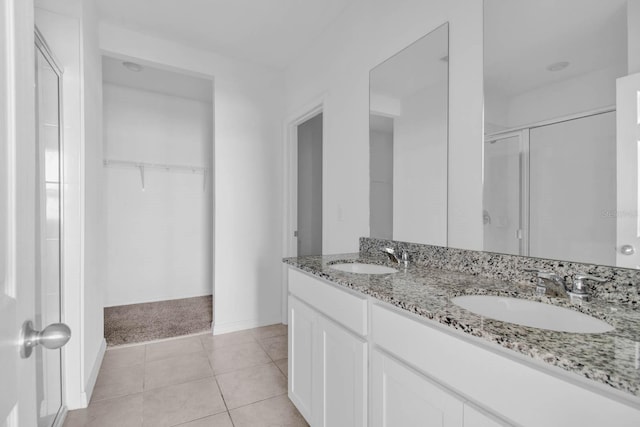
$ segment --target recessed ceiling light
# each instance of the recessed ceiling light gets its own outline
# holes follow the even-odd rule
[[[560,62],[554,63],[547,66],[547,70],[553,72],[561,71],[562,70],[566,68],[571,64],[567,61],[564,61]]]
[[[143,70],[143,66],[142,66],[139,64],[132,62],[126,61],[122,63],[123,66],[129,70],[135,72],[139,72]]]

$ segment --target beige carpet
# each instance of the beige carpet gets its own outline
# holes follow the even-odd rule
[[[199,297],[111,307],[104,308],[104,333],[108,346],[136,343],[197,333],[211,330],[212,316],[212,296]]]

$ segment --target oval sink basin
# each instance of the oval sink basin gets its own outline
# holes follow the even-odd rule
[[[399,270],[381,265],[360,263],[339,263],[328,266],[333,269],[345,272],[361,274],[384,274],[395,273]]]
[[[578,333],[603,333],[615,329],[610,325],[591,316],[565,308],[523,299],[484,295],[471,295],[452,298],[452,302],[469,311],[493,319],[525,326],[556,331]]]

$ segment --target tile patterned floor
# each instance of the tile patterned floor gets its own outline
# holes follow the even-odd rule
[[[214,427],[309,426],[287,397],[287,326],[273,325],[251,330],[215,336],[207,334],[133,346],[107,349],[89,408],[69,412],[64,427],[125,427],[154,426]]]

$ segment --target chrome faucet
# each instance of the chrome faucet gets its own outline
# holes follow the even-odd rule
[[[574,277],[573,282],[569,283],[566,279],[553,272],[534,268],[526,268],[525,271],[537,273],[537,285],[536,292],[541,295],[548,295],[554,297],[564,297],[572,300],[580,300],[589,301],[590,295],[584,282],[586,280],[590,280],[603,283],[608,280],[597,277],[588,275],[581,273],[577,273]]]
[[[545,294],[556,297],[568,297],[568,293],[571,289],[564,278],[553,272],[534,268],[526,268],[525,271],[537,273],[537,293],[543,295]]]
[[[396,256],[395,251],[392,247],[384,247],[386,248],[381,248],[381,251],[387,255],[389,259],[392,263],[400,264],[400,259]]]
[[[397,264],[404,264],[405,268],[409,263],[409,255],[407,251],[403,250],[400,258],[399,259],[393,247],[386,247],[381,249],[381,251],[386,254],[391,262]]]

